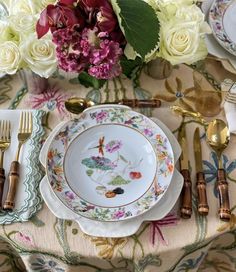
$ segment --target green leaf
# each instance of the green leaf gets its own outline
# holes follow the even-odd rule
[[[69,80],[70,83],[74,85],[81,83],[80,82],[78,78],[78,77],[74,78],[73,78]]]
[[[128,163],[128,161],[121,155],[120,154],[120,159],[124,161],[126,163]]]
[[[118,185],[127,184],[131,182],[130,180],[126,180],[119,175],[115,177],[112,181],[107,184],[110,185]]]
[[[143,1],[137,0],[128,1],[126,0],[112,0],[111,2],[114,10],[118,18],[120,26],[123,32],[128,43],[133,47],[134,51],[144,59],[146,55],[152,52],[156,47],[159,41],[159,31],[160,27],[158,18],[154,10],[150,5]]]
[[[129,60],[124,56],[123,56],[120,61],[120,62],[122,69],[122,73],[128,77],[129,78],[131,78],[133,70],[138,66],[141,66],[143,63],[140,57],[139,59],[138,57],[134,60]]]
[[[89,87],[93,87],[95,89],[99,89],[105,84],[106,80],[99,79],[95,79],[97,78],[91,76],[87,73],[85,72],[83,72],[79,74],[78,79],[80,83],[84,86],[88,88]]]
[[[38,227],[42,227],[46,225],[45,224],[42,220],[39,219],[37,215],[35,215],[31,217],[30,220],[34,225]]]
[[[89,168],[86,172],[88,176],[92,176],[93,172],[94,171],[90,169]]]
[[[89,99],[95,102],[96,103],[101,103],[101,94],[100,90],[96,89],[92,89],[91,92],[90,90],[86,96],[86,99]]]

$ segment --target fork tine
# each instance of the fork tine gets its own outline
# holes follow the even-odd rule
[[[5,142],[7,139],[7,121],[6,120],[2,121],[4,122],[4,131],[3,129],[4,137]]]
[[[32,112],[29,112],[29,132],[32,132],[32,123],[33,121],[32,116]]]
[[[24,116],[23,129],[24,134],[27,130],[27,112],[24,112]]]
[[[27,130],[25,131],[29,132],[30,126],[30,113],[28,110],[27,115]]]
[[[9,142],[10,139],[10,132],[11,128],[10,121],[7,121],[7,125],[6,138]]]
[[[2,121],[0,119],[0,140],[2,137],[2,133],[3,129],[2,125]]]
[[[21,112],[20,119],[19,131],[22,131],[23,129],[23,112]]]

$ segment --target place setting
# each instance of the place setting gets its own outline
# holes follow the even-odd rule
[[[61,124],[52,132],[42,148],[40,155],[40,161],[45,166],[47,175],[41,183],[40,188],[43,198],[54,214],[60,218],[74,219],[78,222],[83,231],[91,235],[116,237],[123,236],[128,236],[136,232],[143,221],[157,220],[163,218],[173,207],[179,196],[183,183],[183,179],[174,165],[180,154],[180,147],[174,136],[164,124],[157,119],[150,119],[126,106],[116,105],[102,105],[88,108],[77,118]],[[96,227],[100,225],[107,228],[93,228],[95,223]],[[64,209],[58,209],[59,205]]]

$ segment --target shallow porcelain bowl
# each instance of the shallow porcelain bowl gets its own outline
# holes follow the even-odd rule
[[[133,218],[148,211],[162,198],[171,182],[174,170],[174,157],[171,145],[163,130],[149,118],[124,106],[103,105],[88,109],[77,118],[67,122],[61,127],[52,140],[47,155],[46,173],[50,185],[54,193],[63,204],[77,214],[97,221],[119,221]]]
[[[157,160],[155,151],[150,141],[136,129],[128,127],[124,125],[114,124],[104,124],[91,127],[78,135],[70,144],[66,152],[64,159],[64,174],[68,184],[74,193],[84,200],[89,202],[94,205],[104,207],[120,207],[131,203],[137,200],[146,193],[154,181],[157,171]]]
[[[214,36],[220,45],[225,49],[232,54],[236,56],[236,31],[235,33],[236,25],[236,4],[235,0],[215,0],[212,4],[212,5],[209,12],[209,22],[212,29],[212,32]]]

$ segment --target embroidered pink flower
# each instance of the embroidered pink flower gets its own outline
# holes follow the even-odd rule
[[[64,103],[70,96],[71,95],[59,89],[59,88],[55,86],[51,86],[47,91],[37,95],[30,95],[28,101],[27,100],[28,105],[34,109],[41,109],[45,107],[49,110],[52,111],[56,109],[60,115],[65,115],[67,114]]]
[[[164,235],[162,234],[161,227],[172,226],[176,226],[178,221],[177,215],[169,213],[167,216],[160,220],[151,222],[150,225],[150,232],[151,242],[154,247],[156,240],[156,235],[158,239],[162,244],[167,246],[168,244],[168,243],[165,239]]]
[[[113,218],[116,219],[122,218],[125,214],[126,213],[122,210],[120,210],[116,211],[113,215]]]
[[[35,243],[34,243],[32,238],[31,235],[24,233],[20,231],[15,234],[15,239],[22,245],[26,247],[35,247]]]
[[[122,144],[122,142],[117,140],[112,140],[114,141],[111,141],[107,144],[106,144],[105,148],[107,152],[112,153],[113,153],[117,151],[121,148]]]

